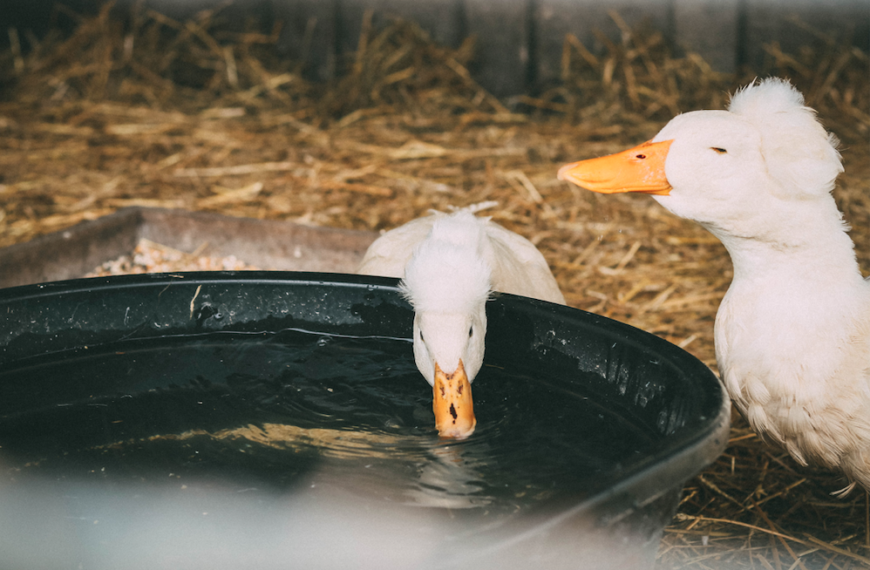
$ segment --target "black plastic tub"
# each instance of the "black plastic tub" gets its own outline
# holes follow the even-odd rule
[[[488,304],[486,364],[473,385],[478,428],[466,441],[439,440],[434,428],[430,388],[414,367],[410,338],[412,313],[391,279],[335,274],[251,272],[129,276],[57,282],[0,289],[0,568],[166,568],[494,568],[651,568],[664,527],[674,514],[683,483],[716,458],[726,445],[729,423],[728,402],[721,384],[706,366],[665,340],[611,320],[570,308],[502,294]]]

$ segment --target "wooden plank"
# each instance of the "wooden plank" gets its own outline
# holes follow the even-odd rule
[[[276,48],[279,54],[295,61],[304,62],[305,77],[316,80],[327,80],[335,77],[337,70],[336,37],[336,16],[337,5],[335,0],[284,0],[274,2],[274,11],[275,19],[282,22],[282,31]]]
[[[186,19],[191,18],[197,13],[203,10],[215,9],[221,4],[213,0],[187,0],[183,2],[179,2],[176,0],[146,0],[145,4],[149,8],[169,17],[179,19]],[[128,0],[124,0],[120,5],[132,6],[135,2]]]
[[[644,23],[666,34],[670,33],[672,27],[671,12],[671,0],[537,0],[534,12],[535,37],[537,45],[536,80],[539,85],[558,79],[560,72],[560,65],[565,35],[569,33],[574,35],[593,53],[603,53],[606,47],[596,38],[595,30],[599,30],[612,41],[621,42],[622,33],[609,12],[614,12],[631,27]]]
[[[533,80],[539,85],[558,78],[565,33],[573,33],[595,54],[605,50],[592,31],[599,28],[610,40],[620,41],[620,31],[608,13],[612,9],[631,26],[644,20],[673,39],[676,45],[701,54],[716,70],[730,72],[745,63],[758,69],[768,60],[763,44],[778,41],[785,52],[796,53],[803,46],[818,44],[817,37],[789,21],[795,16],[822,33],[850,40],[862,49],[870,52],[870,3],[866,0],[647,0],[238,0],[234,5],[222,8],[222,17],[238,27],[253,18],[266,30],[274,20],[284,21],[284,29],[278,47],[279,53],[295,60],[305,59],[308,78],[319,80],[331,79],[339,72],[338,57],[354,53],[357,48],[363,15],[368,8],[374,10],[373,25],[379,27],[395,16],[417,21],[437,43],[456,47],[470,32],[478,36],[476,79],[501,97],[524,92]],[[0,10],[0,31],[10,26],[44,33],[50,22],[52,0],[14,0],[6,10]],[[190,17],[200,10],[220,7],[222,0],[146,0],[146,6],[176,18]],[[63,3],[82,13],[95,13],[102,0],[67,0]],[[118,0],[118,10],[128,9],[136,0]],[[0,45],[8,45],[7,34],[0,34]],[[59,23],[71,25],[71,19],[61,16]]]
[[[67,229],[38,237],[28,242],[0,248],[0,265],[4,270],[0,275],[0,288],[83,277],[102,263],[133,251],[138,241],[136,231],[142,221],[140,209],[128,209],[96,220],[84,222]]]
[[[263,269],[293,271],[354,272],[369,245],[378,235],[373,232],[306,226],[285,221],[241,218],[202,212],[132,207],[92,221],[87,221],[67,229],[38,237],[29,242],[0,249],[0,288],[82,277],[103,263],[132,252],[139,240],[145,238],[169,247],[190,253],[208,244],[202,255],[223,257],[231,255]]]
[[[274,17],[271,0],[246,0],[234,2],[222,2],[218,0],[142,0],[144,7],[155,11],[179,21],[196,20],[199,14],[209,12],[213,14],[212,22],[221,29],[241,32],[252,28],[267,32],[271,27],[271,23]],[[138,0],[115,0],[116,8],[121,16],[137,7]],[[94,3],[106,4],[108,0],[89,0]]]
[[[406,0],[340,0],[339,31],[339,51],[343,54],[352,54],[357,50],[364,16],[367,10],[372,10],[372,25],[374,29],[381,29],[393,19],[398,18],[415,22],[428,32],[431,38],[439,44],[454,47],[458,46],[465,37],[464,28],[462,24],[462,8],[460,0],[428,0],[424,1]]]
[[[530,72],[529,65],[530,55],[529,50],[530,16],[531,4],[526,0],[504,0],[497,2],[490,0],[464,0],[465,11],[468,35],[476,35],[476,56],[471,70],[478,82],[485,88],[498,97],[503,97],[520,94],[526,91]]]
[[[817,0],[745,0],[746,38],[744,59],[750,66],[760,69],[769,58],[764,52],[764,44],[778,42],[784,52],[794,54],[803,46],[819,45],[819,41],[814,34],[793,22],[795,18],[808,25],[814,30],[840,40],[851,39],[854,44],[866,51],[870,49],[870,3],[865,0],[828,0],[824,3]]]
[[[739,31],[741,0],[674,0],[673,10],[674,18],[674,41],[678,47],[691,52],[698,53],[716,71],[731,73],[736,71],[738,63],[738,40],[741,35]]]
[[[573,34],[588,48],[593,40],[593,30],[596,26],[597,19],[589,11],[590,6],[588,0],[540,0],[536,5],[534,15],[535,37],[537,45],[536,84],[543,85],[558,80],[561,75],[561,59],[566,34]]]

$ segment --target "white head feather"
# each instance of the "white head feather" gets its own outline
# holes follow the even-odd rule
[[[474,310],[487,299],[490,292],[491,269],[483,256],[483,242],[485,238],[485,229],[474,215],[466,211],[461,211],[455,214],[443,217],[434,223],[428,237],[419,244],[406,267],[404,278],[400,284],[402,292],[416,310],[424,312],[467,313]]]
[[[486,235],[485,220],[477,217],[468,211],[460,211],[436,220],[427,238],[418,245],[406,267],[400,289],[415,309],[414,332],[414,346],[415,360],[420,371],[430,384],[434,384],[434,368],[436,363],[446,373],[451,374],[462,360],[468,380],[472,381],[482,365],[485,347],[484,343],[486,326],[485,304],[491,290],[491,268],[483,254]]]
[[[825,194],[833,190],[835,178],[843,171],[840,155],[837,150],[838,140],[833,134],[827,133],[818,121],[814,109],[804,106],[804,96],[786,80],[778,78],[770,78],[757,83],[753,83],[734,94],[728,111],[749,120],[761,134],[763,154],[767,157],[776,158],[767,162],[768,171],[784,191],[796,195],[814,195]]]
[[[786,81],[779,79],[768,79],[749,86],[735,94],[728,111],[696,111],[677,116],[656,135],[654,142],[672,140],[665,165],[665,172],[672,189],[669,196],[653,196],[662,205],[679,216],[698,221],[721,239],[730,250],[735,238],[739,241],[751,237],[761,242],[791,244],[808,239],[807,222],[820,218],[822,209],[829,214],[826,219],[836,225],[842,222],[830,193],[836,177],[842,169],[834,138],[828,135],[816,119],[814,112],[803,105],[803,96]]]

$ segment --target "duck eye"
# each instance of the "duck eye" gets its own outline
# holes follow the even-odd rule
[[[723,148],[713,147],[712,146],[712,150],[713,150],[718,154],[726,154],[727,152],[727,150]]]
[[[421,342],[425,342],[424,340],[424,336],[422,330],[419,333],[419,335]]]
[[[469,332],[469,337],[472,337],[473,335],[473,327],[470,327]]]

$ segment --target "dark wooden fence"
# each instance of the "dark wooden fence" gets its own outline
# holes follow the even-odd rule
[[[305,57],[311,77],[326,79],[335,75],[340,59],[356,49],[365,11],[373,10],[373,25],[382,25],[393,17],[415,20],[439,43],[455,47],[470,34],[477,35],[475,73],[478,81],[500,97],[527,92],[557,77],[565,34],[572,33],[594,53],[605,48],[593,33],[596,29],[618,42],[621,32],[610,13],[614,12],[631,27],[645,22],[664,33],[675,49],[699,52],[716,70],[730,72],[747,63],[757,68],[765,58],[764,45],[776,41],[788,53],[821,41],[819,34],[850,43],[870,52],[870,0],[237,0],[229,9],[241,19],[255,19],[264,27],[279,19],[285,28],[278,48],[289,57]],[[0,0],[0,31],[12,26],[43,30],[51,23],[52,0]],[[179,19],[220,4],[222,0],[145,0],[148,6]],[[101,0],[65,0],[66,5],[83,12],[94,12]],[[134,0],[119,0],[119,7]]]

